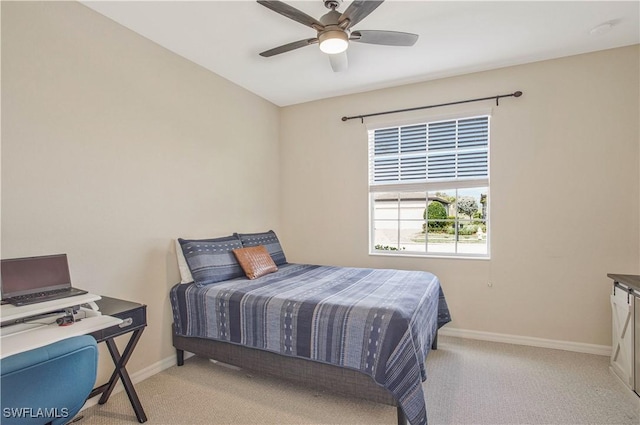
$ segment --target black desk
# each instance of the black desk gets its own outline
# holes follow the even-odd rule
[[[107,402],[118,380],[121,379],[137,418],[140,423],[146,422],[147,418],[143,408],[127,371],[126,366],[147,324],[146,317],[146,305],[103,296],[101,300],[95,301],[101,313],[122,319],[124,323],[91,333],[98,343],[105,341],[114,363],[115,368],[108,382],[92,390],[88,398],[101,394],[98,404],[103,404]],[[113,338],[130,333],[132,334],[122,354],[120,354]]]

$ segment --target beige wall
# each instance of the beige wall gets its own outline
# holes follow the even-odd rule
[[[129,365],[132,373],[173,355],[170,339],[171,312],[168,299],[169,289],[179,278],[172,239],[181,236],[213,237],[237,231],[279,230],[278,107],[181,58],[75,2],[52,3],[2,2],[2,258],[67,252],[74,284],[93,292],[148,304],[148,327]]]
[[[281,113],[282,217],[286,253],[291,261],[342,265],[430,270],[440,277],[454,318],[451,328],[611,346],[610,282],[605,274],[640,272],[639,223],[639,47],[635,46],[607,51],[324,100],[284,108]],[[492,109],[491,134],[491,261],[368,256],[367,131],[358,119],[342,123],[340,117],[508,93],[518,90],[525,92],[520,99],[504,99],[497,108],[494,101],[366,119],[372,123]]]
[[[640,141],[638,125],[639,51],[637,46],[298,105],[282,109],[177,56],[77,3],[2,2],[2,258],[68,252],[75,285],[102,294],[147,303],[149,326],[128,368],[134,373],[172,355],[168,290],[179,278],[171,239],[180,236],[218,236],[234,231],[278,230],[289,260],[298,262],[430,270],[441,277],[457,328],[605,345],[610,345],[609,272],[640,273]],[[525,92],[521,99],[504,99],[497,108],[491,102],[381,118],[378,122],[492,108],[491,165],[492,259],[488,261],[368,256],[367,129],[356,120],[343,123],[341,116],[517,91]],[[557,205],[564,205],[567,211],[559,215]]]

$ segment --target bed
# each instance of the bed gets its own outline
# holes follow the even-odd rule
[[[451,320],[438,278],[429,272],[339,267],[287,263],[283,255],[275,271],[252,280],[242,276],[228,278],[227,265],[214,261],[216,271],[225,270],[225,279],[202,284],[194,273],[195,283],[176,284],[171,290],[170,297],[173,313],[173,344],[177,351],[178,364],[183,365],[185,351],[251,370],[272,375],[342,395],[359,397],[376,402],[397,406],[399,424],[423,425],[427,423],[426,407],[422,384],[426,378],[425,361],[429,350],[437,344],[437,330]],[[194,260],[193,256],[203,255],[204,248],[190,251],[183,242],[182,249],[193,271],[203,262]],[[269,250],[272,255],[278,246]]]

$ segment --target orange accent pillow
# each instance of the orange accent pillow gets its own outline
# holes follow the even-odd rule
[[[257,246],[234,249],[233,252],[246,275],[250,279],[255,279],[278,270],[278,268],[264,245],[259,245]]]

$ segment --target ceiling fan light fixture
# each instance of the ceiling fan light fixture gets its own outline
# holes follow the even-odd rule
[[[330,54],[336,54],[344,52],[348,47],[348,37],[345,31],[341,30],[329,30],[321,33],[318,37],[320,50],[325,53]]]

